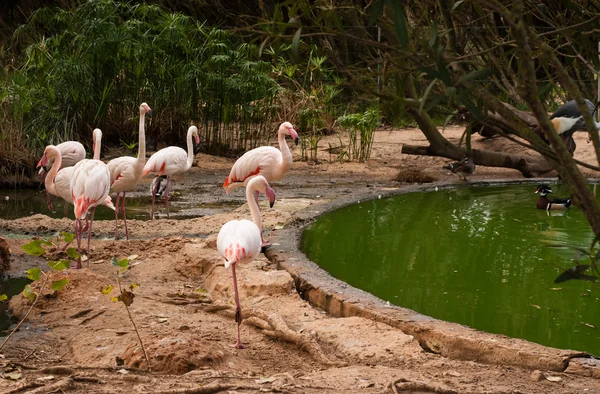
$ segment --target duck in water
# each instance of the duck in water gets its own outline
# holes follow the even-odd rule
[[[552,191],[549,185],[545,184],[541,184],[534,193],[541,195],[540,196],[536,204],[536,209],[555,210],[564,210],[568,208],[572,205],[572,198],[564,198],[552,199],[552,200],[547,197]]]

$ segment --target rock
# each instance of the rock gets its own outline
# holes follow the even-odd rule
[[[542,381],[544,378],[544,376],[541,371],[537,370],[535,370],[531,373],[530,378],[532,381],[537,382]]]

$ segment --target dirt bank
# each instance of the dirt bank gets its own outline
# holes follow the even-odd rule
[[[336,163],[325,148],[339,143],[335,135],[322,140],[318,163],[295,162],[287,178],[272,185],[278,194],[275,209],[262,209],[266,236],[274,244],[266,254],[238,270],[243,315],[242,338],[249,348],[240,350],[228,346],[234,342],[235,328],[231,301],[233,296],[231,274],[218,259],[215,237],[221,225],[230,219],[250,216],[241,190],[227,197],[220,186],[233,161],[198,154],[197,165],[187,175],[175,179],[178,194],[197,193],[200,201],[240,202],[240,206],[227,213],[185,220],[129,221],[131,241],[113,240],[114,221],[95,222],[90,269],[69,271],[70,284],[56,297],[41,298],[21,328],[3,350],[1,392],[172,393],[244,392],[369,393],[392,392],[392,381],[400,392],[478,393],[600,393],[600,373],[576,352],[546,348],[524,341],[484,333],[432,319],[401,308],[390,308],[375,298],[328,277],[295,250],[297,231],[307,221],[332,205],[415,187],[401,180],[431,180],[442,186],[459,180],[441,169],[444,159],[401,155],[401,143],[427,145],[419,130],[384,130],[377,132],[372,160],[367,163]],[[13,275],[33,266],[47,267],[45,259],[23,256],[19,247],[35,235],[47,236],[72,229],[72,221],[37,215],[13,221],[0,220],[0,233],[23,236],[7,239],[12,252]],[[104,285],[117,283],[110,257],[125,257],[137,254],[133,267],[121,278],[122,284],[139,283],[131,311],[151,359],[153,373],[140,371],[147,366],[124,307],[99,292]],[[471,181],[522,178],[515,170],[478,168]],[[577,136],[576,158],[593,163],[593,149],[583,134]],[[504,140],[485,140],[474,136],[474,148],[520,150]],[[22,316],[30,306],[23,297],[14,297],[10,304],[17,316]],[[455,126],[444,131],[447,138],[458,140],[463,130]],[[149,179],[136,192],[146,193]]]

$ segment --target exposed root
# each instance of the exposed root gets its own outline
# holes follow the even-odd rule
[[[403,392],[421,392],[425,393],[448,394],[458,394],[458,392],[450,389],[446,389],[439,386],[421,382],[417,382],[409,381],[404,378],[399,378],[390,383],[386,388],[384,393],[388,393],[399,394]]]
[[[241,384],[217,383],[204,386],[187,389],[180,389],[165,391],[160,391],[155,394],[205,394],[216,393],[222,391],[229,390],[251,390],[256,392],[260,392],[263,387],[257,385]]]
[[[41,388],[38,384],[36,389],[30,390],[28,389],[37,386],[30,386],[32,385],[25,386],[15,390],[9,392],[6,394],[16,394],[25,392],[29,394],[43,394],[50,393],[63,392],[74,388],[75,382],[70,378],[66,378],[51,384],[41,386]]]
[[[323,364],[333,366],[345,366],[346,362],[332,361],[327,358],[316,341],[308,336],[290,329],[281,317],[275,313],[267,314],[262,311],[252,308],[244,308],[243,313],[245,322],[262,330],[262,333],[270,337],[294,344],[311,355],[317,361]],[[211,312],[224,311],[233,318],[235,313],[232,306],[223,304],[216,304],[204,309],[207,312]]]

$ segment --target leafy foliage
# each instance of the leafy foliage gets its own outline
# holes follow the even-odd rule
[[[375,129],[379,126],[381,117],[378,109],[370,109],[362,113],[357,113],[345,115],[338,118],[337,122],[341,127],[347,131],[349,138],[348,152],[350,160],[355,159],[362,161],[366,161],[369,159],[373,145]]]

